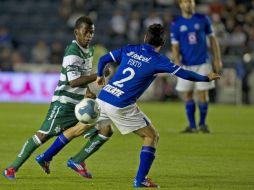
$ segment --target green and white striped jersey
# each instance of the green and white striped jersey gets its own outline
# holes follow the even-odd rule
[[[76,104],[82,99],[83,99],[86,92],[86,86],[72,88],[69,83],[71,81],[80,77],[81,76],[86,76],[91,74],[92,68],[92,64],[94,51],[92,47],[85,49],[78,44],[74,39],[71,44],[66,48],[61,70],[60,77],[58,84],[55,90],[54,95],[51,102],[58,101],[62,103],[69,103]]]

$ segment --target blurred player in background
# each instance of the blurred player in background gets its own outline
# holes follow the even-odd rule
[[[91,127],[81,123],[77,120],[74,113],[75,105],[84,98],[84,93],[87,97],[96,98],[95,94],[90,91],[88,84],[96,80],[97,74],[91,74],[93,55],[93,48],[88,46],[93,37],[94,33],[94,25],[92,21],[89,17],[83,16],[76,20],[74,32],[76,40],[75,40],[66,48],[59,80],[58,85],[55,91],[46,117],[40,129],[36,133],[36,134],[27,140],[14,162],[7,168],[5,170],[3,174],[7,179],[15,179],[15,175],[24,162],[29,158],[33,151],[37,149],[40,145],[44,143],[53,136],[58,136],[58,137],[49,149],[44,154],[37,157],[36,160],[42,167],[46,173],[50,173],[49,167],[49,163],[54,155],[61,150],[63,146],[67,144],[73,137],[81,135]],[[111,126],[107,126],[98,131],[93,133],[85,147],[90,150],[83,154],[86,158],[99,149],[100,146],[105,143],[112,134]],[[84,162],[78,166],[82,170],[81,174],[86,177],[91,178],[91,174],[86,170]],[[72,138],[68,137],[68,132],[62,132],[70,128],[71,128]],[[72,168],[68,160],[68,166]]]
[[[187,71],[171,62],[169,59],[158,52],[165,43],[165,29],[159,24],[155,24],[148,27],[144,40],[145,44],[133,45],[128,45],[116,50],[110,52],[100,58],[98,66],[98,72],[97,83],[103,87],[98,96],[97,100],[101,109],[101,113],[99,118],[97,127],[102,128],[109,122],[113,122],[122,134],[127,134],[133,132],[144,140],[140,155],[140,162],[136,177],[133,184],[135,188],[143,187],[150,188],[158,188],[159,186],[152,182],[147,176],[155,158],[156,147],[158,142],[159,136],[148,117],[140,110],[136,103],[137,100],[150,85],[156,77],[158,73],[170,73],[187,80],[207,82],[219,78],[217,74],[212,72],[205,76],[197,74],[191,71]],[[113,62],[118,63],[119,67],[112,79],[105,86],[105,79],[103,75],[104,69],[109,62]]]
[[[220,49],[216,38],[213,32],[212,26],[208,17],[201,14],[195,13],[195,4],[194,0],[179,0],[179,4],[182,14],[173,21],[171,27],[171,38],[173,57],[174,62],[178,65],[182,65],[184,69],[196,72],[200,74],[205,75],[212,71],[214,69],[218,74],[222,67],[220,52]],[[184,97],[186,114],[188,119],[189,125],[183,132],[186,133],[193,133],[198,132],[197,125],[195,119],[195,110],[196,106],[193,97],[193,92],[195,88],[197,90],[198,98],[198,105],[200,113],[200,119],[198,124],[199,130],[205,133],[209,133],[209,129],[206,123],[206,118],[208,110],[208,103],[209,101],[208,90],[215,87],[214,81],[206,82],[198,82],[196,83],[179,78],[178,79],[176,89],[180,92],[182,92]],[[207,42],[207,36],[209,40],[213,56],[213,68],[209,62]]]

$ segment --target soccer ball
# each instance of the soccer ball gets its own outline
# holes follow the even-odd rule
[[[85,98],[79,102],[75,107],[75,115],[78,120],[83,123],[88,124],[94,124],[98,118],[100,114],[100,112],[98,104],[94,99],[86,98]]]

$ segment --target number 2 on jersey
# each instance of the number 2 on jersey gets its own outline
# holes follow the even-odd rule
[[[122,74],[125,74],[127,72],[130,74],[126,77],[120,80],[113,82],[113,86],[114,85],[118,87],[121,88],[125,85],[123,83],[128,81],[132,79],[134,77],[135,73],[135,72],[132,68],[128,67],[127,68],[123,70]]]

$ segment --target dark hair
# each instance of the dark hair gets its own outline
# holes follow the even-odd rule
[[[145,42],[156,47],[164,45],[166,36],[165,32],[165,28],[160,24],[152,24],[154,25],[150,25],[147,30],[146,35],[146,40]]]
[[[75,25],[75,29],[79,29],[82,24],[93,25],[94,24],[90,17],[86,16],[81,16],[83,17],[80,17],[76,20]]]

